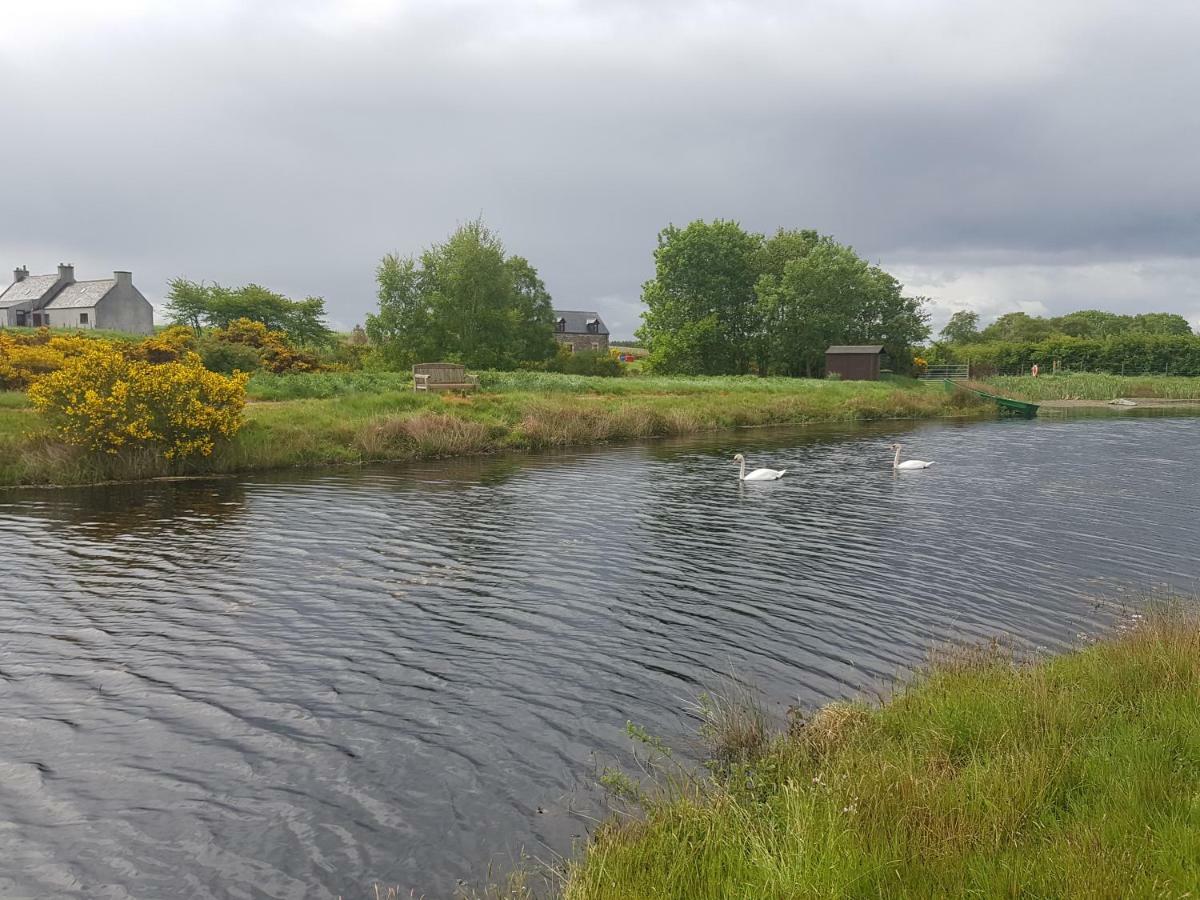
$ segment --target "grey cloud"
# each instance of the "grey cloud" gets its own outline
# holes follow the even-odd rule
[[[1190,4],[1160,4],[1153,17],[1113,4],[1045,4],[577,3],[311,3],[226,3],[115,17],[73,32],[69,20],[46,19],[27,52],[0,54],[2,204],[0,258],[46,270],[61,259],[133,270],[144,291],[159,297],[174,274],[232,282],[255,280],[296,295],[324,294],[336,319],[351,325],[373,307],[373,267],[385,251],[415,252],[480,212],[540,272],[560,304],[601,309],[615,335],[632,334],[658,228],[697,217],[737,217],[749,228],[814,227],[836,235],[939,299],[938,313],[969,295],[983,310],[1033,302],[1059,313],[1077,302],[1083,272],[1136,271],[1112,303],[1149,303],[1197,318],[1200,171],[1191,162],[1200,127],[1187,94],[1200,72],[1192,47],[1200,13]]]

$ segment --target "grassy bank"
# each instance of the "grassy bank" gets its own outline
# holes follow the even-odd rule
[[[258,375],[250,382],[246,425],[236,439],[208,459],[196,460],[172,470],[165,461],[147,453],[110,457],[94,457],[60,446],[19,395],[0,395],[0,484],[73,484],[177,474],[204,474],[538,449],[682,434],[740,426],[987,414],[991,411],[969,399],[913,385],[785,379],[723,378],[601,378],[533,373],[484,373],[481,392],[470,395],[425,395],[411,391],[411,377],[391,372],[278,376]]]
[[[565,900],[818,897],[1191,896],[1200,884],[1200,630],[1195,617],[1176,608],[1075,653],[1024,665],[994,648],[942,662],[902,690],[886,705],[833,704],[775,738],[762,738],[752,719],[733,717],[718,723],[729,777],[678,781],[660,797],[645,802],[645,816],[600,827],[583,858],[568,871]]]
[[[1099,374],[1056,375],[995,377],[986,381],[1001,395],[1032,401],[1075,400],[1109,401],[1118,398],[1146,398],[1183,399],[1200,398],[1200,378],[1162,375],[1142,376],[1126,376]]]

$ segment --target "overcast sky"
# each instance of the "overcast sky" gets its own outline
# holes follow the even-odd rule
[[[1055,314],[1083,307],[1180,312],[1200,326],[1200,4],[1193,2],[858,2],[651,0],[336,0],[0,0],[0,272],[24,263],[39,273],[73,261],[80,279],[128,268],[147,297],[159,303],[173,275],[237,285],[252,280],[294,296],[324,295],[334,322],[348,328],[374,308],[374,268],[384,252],[415,253],[479,214],[539,270],[559,307],[600,310],[616,337],[633,334],[659,228],[700,218],[735,218],[751,230],[807,226],[833,235],[899,276],[910,293],[930,295],[937,327],[957,308],[973,307],[987,318],[1012,309]]]

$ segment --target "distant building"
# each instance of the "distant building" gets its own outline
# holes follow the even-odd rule
[[[153,307],[133,284],[131,272],[115,271],[110,279],[75,281],[73,265],[59,264],[57,274],[33,275],[24,267],[14,270],[12,284],[0,293],[0,326],[23,327],[97,328],[139,334],[153,333]]]
[[[609,347],[609,331],[597,313],[580,311],[554,310],[555,324],[554,336],[556,341],[569,347],[573,352],[592,351],[607,352]]]
[[[850,346],[830,346],[826,352],[826,375],[836,374],[844,380],[879,380],[884,352],[883,345],[852,345]]]

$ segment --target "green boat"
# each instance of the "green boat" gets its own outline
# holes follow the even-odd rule
[[[1039,408],[1038,404],[999,396],[974,388],[963,386],[949,379],[944,379],[944,385],[948,391],[960,389],[969,391],[987,400],[995,402],[1003,414],[1032,418],[1036,416]]]

